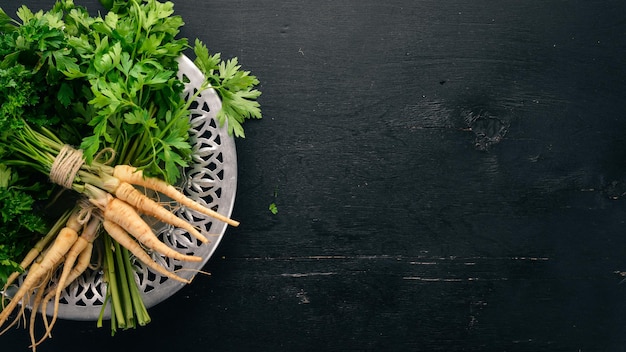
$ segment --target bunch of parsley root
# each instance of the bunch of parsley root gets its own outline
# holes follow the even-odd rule
[[[137,286],[133,262],[139,260],[155,272],[174,280],[190,282],[156,263],[152,255],[166,256],[179,261],[201,261],[199,257],[181,253],[162,243],[144,219],[150,217],[184,230],[201,242],[207,242],[206,235],[172,213],[172,207],[182,206],[233,226],[239,223],[185,197],[176,189],[182,170],[192,162],[190,110],[198,94],[207,89],[215,89],[223,105],[216,118],[233,136],[244,137],[242,124],[246,119],[261,118],[257,78],[241,68],[236,58],[223,61],[219,54],[210,54],[205,45],[197,39],[192,43],[178,35],[184,20],[175,14],[172,3],[153,0],[100,0],[107,13],[94,15],[71,0],[57,0],[49,10],[34,12],[23,5],[13,17],[0,10],[0,280],[1,294],[0,329],[5,330],[24,321],[30,332],[32,350],[51,335],[63,291],[96,262],[106,285],[106,301],[102,308],[110,307],[111,332],[143,325],[151,321]],[[186,50],[193,51],[193,62],[204,74],[205,81],[191,96],[183,94],[184,84],[178,76],[180,59]],[[101,261],[94,262],[96,242],[102,244]],[[159,194],[171,199],[175,205],[164,205],[159,202]],[[49,316],[44,313],[50,304],[55,308]],[[96,325],[103,325],[102,315]]]

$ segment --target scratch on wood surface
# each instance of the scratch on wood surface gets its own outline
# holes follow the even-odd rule
[[[406,276],[402,279],[411,281],[432,282],[460,282],[483,281],[506,281],[509,279],[505,277],[497,278],[481,278],[477,277],[461,278],[439,278],[435,277],[431,278],[415,276]]]
[[[313,272],[309,273],[285,273],[281,274],[281,276],[286,277],[290,277],[297,278],[315,276],[328,276],[335,275],[338,273],[334,272]]]
[[[550,257],[534,256],[502,256],[498,257],[478,256],[433,256],[423,255],[406,257],[401,255],[312,255],[306,256],[264,257],[257,257],[243,258],[244,260],[261,261],[337,261],[341,262],[366,261],[392,261],[402,264],[429,271],[440,266],[444,267],[448,270],[452,267],[460,265],[478,269],[468,269],[474,272],[467,272],[467,268],[456,274],[452,271],[448,275],[444,276],[434,273],[430,275],[422,273],[412,275],[408,273],[401,277],[402,280],[426,283],[449,283],[503,281],[510,280],[505,276],[494,276],[488,277],[479,269],[486,265],[501,265],[507,262],[515,262],[527,265],[551,261]],[[326,277],[348,273],[341,271],[320,271],[284,273],[278,275],[281,277],[292,278]],[[351,269],[350,274],[358,273]],[[357,271],[361,274],[367,271]]]
[[[551,259],[548,257],[533,257],[525,256],[503,257],[456,257],[453,256],[449,257],[437,257],[427,258],[430,260],[424,260],[410,261],[409,263],[412,265],[437,265],[443,262],[452,261],[456,261],[463,262],[464,265],[475,265],[479,261],[501,261],[505,260],[518,261],[548,261]]]
[[[419,277],[411,276],[407,276],[402,278],[405,280],[410,280],[428,282],[459,282],[464,281],[463,279],[459,278],[431,278]]]
[[[428,260],[413,260],[409,261],[409,265],[422,266],[434,266],[441,265],[448,266],[452,264],[468,266],[475,266],[483,264],[493,264],[493,262],[508,261],[524,263],[545,262],[550,261],[549,257],[522,256],[500,257],[485,257],[481,256],[471,257],[452,257],[433,257]],[[453,274],[448,277],[433,276],[431,277],[412,275],[403,276],[403,280],[423,282],[462,282],[495,281],[506,281],[510,279],[506,277],[483,277],[485,276],[455,277]]]
[[[396,260],[401,260],[404,258],[401,256],[385,255],[312,255],[308,256],[293,256],[271,257],[253,257],[243,258],[244,260],[255,261],[286,261],[309,260],[387,260],[391,259]]]
[[[418,256],[407,257],[400,255],[312,255],[308,256],[294,256],[272,257],[250,257],[241,259],[252,261],[286,261],[309,260],[388,260],[403,261],[408,260],[408,263],[414,265],[435,265],[445,261],[463,261],[468,265],[473,265],[479,261],[500,261],[504,260],[519,261],[550,261],[549,257],[520,256],[502,257],[467,256],[468,257],[454,256]]]
[[[296,295],[297,298],[299,298],[299,304],[309,304],[310,302],[310,300],[307,294],[304,290],[300,290]]]
[[[299,272],[280,272],[277,277],[300,279],[316,277],[320,278],[347,275],[366,275],[371,271],[365,270],[354,270],[353,265],[379,264],[388,265],[392,262],[402,266],[406,265],[414,269],[397,276],[398,278],[407,282],[432,283],[460,283],[499,282],[516,280],[504,274],[489,275],[490,271],[485,268],[510,264],[521,265],[538,265],[549,262],[552,258],[545,256],[446,256],[429,255],[425,252],[421,255],[414,256],[392,255],[385,254],[379,255],[325,255],[291,256],[261,257],[233,258],[248,261],[281,262],[301,262],[305,265],[309,266],[318,262],[322,265],[327,266],[332,262],[336,265],[348,265],[350,270],[336,269],[329,271],[310,271],[306,269]],[[445,274],[439,273],[443,269],[447,270]]]

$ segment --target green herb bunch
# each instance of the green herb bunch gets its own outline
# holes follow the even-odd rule
[[[100,0],[109,11],[103,16],[91,16],[86,8],[76,5],[73,0],[57,0],[51,10],[34,12],[24,6],[20,7],[14,20],[0,8],[0,216],[0,285],[10,272],[19,269],[19,260],[35,239],[49,229],[36,207],[49,203],[48,195],[53,194],[51,183],[31,175],[48,175],[54,152],[66,143],[81,148],[87,165],[93,164],[103,151],[108,151],[115,164],[127,164],[139,168],[145,175],[158,177],[173,185],[181,178],[181,170],[190,164],[192,150],[190,142],[190,108],[198,95],[183,96],[184,82],[178,77],[179,59],[187,49],[194,52],[194,64],[205,74],[205,80],[195,95],[209,88],[215,89],[223,104],[217,116],[218,123],[227,125],[229,133],[238,137],[245,137],[242,125],[245,120],[261,118],[257,78],[241,68],[236,58],[224,61],[219,53],[212,54],[202,42],[196,39],[192,47],[187,38],[178,38],[184,20],[175,14],[173,3],[154,0]],[[130,319],[122,326],[129,329],[136,321],[140,325],[149,321],[142,305],[128,308]],[[124,259],[115,265],[130,267],[127,252]],[[126,297],[137,294],[125,292]],[[104,246],[107,252],[112,246]],[[129,279],[128,285],[136,284]],[[117,278],[107,277],[111,282]]]
[[[104,147],[116,150],[117,162],[138,165],[147,175],[156,176],[175,184],[182,167],[186,167],[191,159],[191,147],[189,143],[189,107],[195,97],[182,97],[183,84],[178,77],[178,58],[190,47],[187,38],[177,38],[183,23],[182,17],[174,15],[173,3],[148,0],[115,1],[107,4],[111,10],[103,17],[92,17],[84,7],[76,6],[72,0],[59,0],[50,11],[33,13],[26,7],[19,8],[17,15],[21,23],[13,20],[0,10],[0,27],[4,33],[0,42],[0,70],[6,70],[3,75],[11,80],[21,75],[26,86],[19,97],[30,106],[29,112],[15,110],[14,104],[7,104],[7,108],[30,123],[47,126],[69,143],[77,140],[89,164]],[[211,54],[203,43],[197,39],[194,43],[195,64],[206,75],[203,88],[213,87],[223,102],[217,118],[220,124],[227,124],[230,133],[241,138],[245,135],[241,124],[247,119],[262,117],[257,99],[261,93],[255,87],[260,81],[248,71],[243,71],[235,58],[223,62],[219,53]]]

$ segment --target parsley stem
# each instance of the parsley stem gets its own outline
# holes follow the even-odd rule
[[[128,288],[133,310],[135,317],[135,319],[140,326],[144,326],[149,323],[151,319],[142,299],[141,294],[135,280],[134,269],[133,265],[131,261],[129,252],[126,248],[122,248],[121,253],[123,258],[123,262],[127,276],[124,280],[127,280],[129,284]]]
[[[116,322],[115,326],[126,327],[119,290],[118,281],[116,270],[115,260],[112,247],[113,246],[113,242],[109,236],[105,234],[104,238],[105,244],[104,243],[105,254],[104,258],[105,276],[108,286],[107,291],[110,295],[112,307],[111,308],[111,314],[112,322]]]

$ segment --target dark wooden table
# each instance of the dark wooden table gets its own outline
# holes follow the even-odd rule
[[[153,321],[148,326],[110,336],[108,329],[97,329],[92,322],[61,321],[41,351],[413,351],[626,351],[626,284],[619,285],[626,270],[626,68],[626,3],[622,0],[549,0],[235,1],[209,0],[205,1],[175,1],[176,12],[185,18],[184,37],[199,38],[226,58],[235,56],[261,80],[263,120],[246,123],[247,138],[238,140],[239,187],[233,216],[242,222],[242,227],[230,230],[206,268],[213,276],[197,278],[192,284],[150,311]],[[28,333],[19,328],[0,337],[2,351],[27,351]],[[1,0],[0,6],[12,14],[21,2],[34,9],[49,8],[53,0]],[[94,0],[74,0],[96,11],[100,8]],[[275,216],[267,208],[274,201],[280,211]]]

